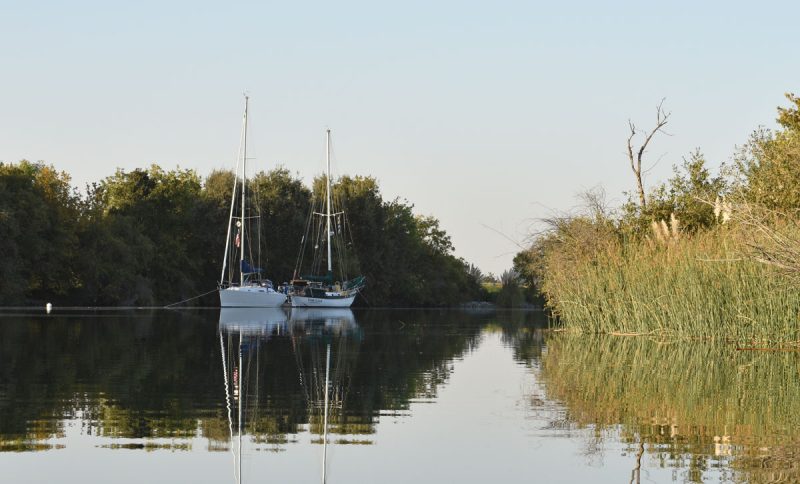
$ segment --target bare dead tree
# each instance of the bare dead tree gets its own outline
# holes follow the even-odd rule
[[[627,151],[631,167],[636,179],[637,187],[641,209],[646,209],[646,198],[642,178],[642,162],[643,156],[647,147],[656,133],[663,132],[663,128],[667,124],[671,113],[664,111],[663,106],[664,99],[663,98],[657,108],[657,121],[655,127],[647,133],[643,142],[638,150],[634,150],[633,143],[633,139],[637,134],[646,132],[638,130],[629,118],[628,122],[630,130],[630,134],[627,140]]]

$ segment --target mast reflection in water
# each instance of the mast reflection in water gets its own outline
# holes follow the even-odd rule
[[[800,419],[796,403],[800,398],[799,351],[741,351],[726,342],[665,342],[641,338],[595,337],[541,331],[541,312],[342,310],[307,309],[302,311],[228,309],[175,311],[0,311],[0,482],[83,484],[87,482],[142,483],[298,482],[467,483],[504,482],[800,482]]]
[[[220,312],[218,331],[233,468],[234,481],[238,484],[243,483],[242,460],[247,447],[270,441],[270,396],[261,394],[262,379],[268,378],[271,370],[275,372],[280,369],[270,367],[262,356],[262,351],[268,351],[268,341],[279,339],[289,339],[297,371],[297,380],[302,392],[308,419],[309,433],[322,437],[311,441],[322,444],[321,481],[326,483],[328,434],[333,424],[335,433],[347,432],[341,412],[345,400],[362,335],[351,309],[295,308],[288,314],[279,308],[223,308]],[[263,405],[260,400],[262,396],[267,400]]]

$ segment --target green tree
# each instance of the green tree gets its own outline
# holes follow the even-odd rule
[[[768,209],[786,212],[791,212],[800,209],[800,122],[800,106],[798,98],[792,94],[786,94],[793,106],[786,108],[778,108],[779,113],[778,120],[783,129],[774,132],[764,129],[760,129],[753,133],[749,141],[742,149],[736,158],[737,186],[745,201],[758,204]]]
[[[382,199],[377,181],[371,177],[353,177],[343,176],[334,183],[334,198],[347,216],[354,246],[347,256],[352,263],[351,275],[364,274],[369,282],[364,294],[371,305],[420,306],[439,306],[452,305],[479,297],[482,288],[469,274],[469,264],[452,255],[453,247],[449,237],[434,217],[414,215],[412,204],[398,199],[387,201]],[[325,184],[325,177],[318,177],[314,184],[314,197],[321,202]]]
[[[214,289],[219,277],[235,175],[229,171],[213,171],[204,181],[192,170],[165,170],[156,165],[127,172],[122,170],[88,187],[83,197],[70,187],[69,176],[43,164],[24,161],[17,164],[0,164],[0,267],[4,276],[0,281],[0,305],[50,301],[58,303],[101,305],[161,305],[193,297]],[[449,305],[477,297],[481,282],[470,273],[470,265],[452,254],[454,249],[450,238],[434,217],[414,215],[412,204],[402,200],[383,201],[376,179],[358,176],[337,179],[333,195],[338,210],[333,229],[337,237],[346,239],[342,258],[351,277],[362,273],[370,280],[365,295],[373,305]],[[252,260],[267,270],[267,275],[280,282],[292,277],[299,242],[305,230],[312,204],[323,201],[324,177],[316,178],[313,192],[285,168],[257,174],[250,180],[248,221],[251,233],[260,234],[261,245],[251,240]],[[218,302],[214,294],[198,302],[215,306]]]
[[[439,220],[432,216],[427,216],[417,215],[416,218],[417,227],[422,239],[434,252],[445,255],[451,254],[454,249],[450,238],[442,228],[441,230]]]
[[[146,170],[137,169],[127,173],[121,170],[101,182],[98,189],[99,208],[109,231],[106,235],[109,239],[119,241],[117,255],[124,263],[120,266],[130,271],[119,276],[126,280],[124,288],[128,296],[119,303],[141,305],[164,304],[193,296],[208,289],[199,277],[208,261],[198,258],[207,241],[198,234],[198,227],[211,226],[199,204],[201,189],[200,179],[193,170],[181,170],[165,171],[155,164]],[[104,282],[111,283],[117,266],[114,260],[105,260],[100,272],[111,275],[99,286],[109,287]]]
[[[683,230],[692,232],[709,227],[716,223],[716,218],[714,212],[714,201],[725,193],[725,181],[721,176],[713,177],[707,168],[705,158],[699,149],[690,154],[689,159],[685,158],[681,167],[673,167],[674,175],[668,182],[659,186],[650,197],[651,205],[648,209],[648,215],[651,220],[670,220],[672,213],[677,217]]]
[[[275,278],[277,282],[289,281],[292,277],[301,238],[304,231],[311,200],[311,193],[297,176],[293,176],[286,168],[277,168],[268,172],[262,172],[253,177],[250,186],[260,218],[261,240],[264,246],[264,251],[261,264],[269,277]]]
[[[71,288],[80,283],[74,263],[78,253],[77,229],[81,199],[72,189],[68,175],[40,162],[36,163],[23,160],[16,164],[0,164],[0,266],[3,276],[0,280],[0,304],[21,304],[53,300],[58,303],[67,300]]]
[[[796,132],[800,130],[800,98],[792,93],[786,93],[785,95],[791,104],[788,108],[778,107],[778,114],[777,122],[787,130]]]
[[[513,272],[517,274],[518,280],[522,288],[526,302],[535,304],[539,306],[544,306],[544,301],[543,296],[540,291],[541,282],[541,278],[535,270],[534,258],[536,253],[532,250],[523,250],[516,254],[513,260]]]
[[[500,279],[502,286],[500,291],[497,296],[497,305],[502,307],[513,308],[524,306],[525,301],[525,295],[522,286],[520,276],[515,270],[506,270],[501,275]]]

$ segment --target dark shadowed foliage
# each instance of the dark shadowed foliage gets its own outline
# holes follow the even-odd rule
[[[81,195],[71,188],[69,176],[48,165],[24,161],[14,164],[0,164],[0,270],[0,305],[42,304],[47,301],[60,305],[164,305],[212,291],[194,304],[218,305],[215,289],[218,282],[235,175],[229,171],[214,171],[203,181],[194,170],[164,170],[157,165],[128,172],[122,170],[91,186]],[[353,274],[365,274],[369,285],[357,304],[400,306],[445,306],[477,298],[481,287],[469,273],[469,264],[453,255],[451,241],[434,217],[414,215],[411,204],[399,200],[383,201],[375,178],[345,176],[335,181],[335,196],[347,215],[352,242],[345,253]],[[257,174],[250,181],[249,197],[259,219],[261,265],[276,283],[291,279],[310,208],[323,180],[316,179],[314,193],[284,167]]]

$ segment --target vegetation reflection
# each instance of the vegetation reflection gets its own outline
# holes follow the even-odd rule
[[[477,346],[486,315],[448,311],[367,311],[346,319],[338,330],[330,327],[330,318],[279,311],[280,317],[256,322],[212,311],[184,312],[117,312],[74,315],[5,315],[0,326],[0,451],[45,450],[65,445],[70,427],[83,434],[113,439],[105,447],[113,448],[189,450],[199,437],[211,451],[230,451],[232,435],[227,403],[236,411],[233,381],[242,376],[244,434],[263,450],[278,450],[309,432],[317,441],[323,428],[320,400],[327,343],[332,344],[331,377],[338,390],[328,395],[335,405],[329,416],[328,430],[334,443],[368,444],[381,415],[405,415],[414,399],[435,397],[440,386],[449,378],[453,360]],[[243,344],[243,360],[238,364],[239,336]],[[228,403],[224,388],[228,379]]]
[[[800,450],[800,416],[796,411],[796,403],[800,397],[798,354],[794,352],[739,351],[731,345],[711,343],[685,344],[667,344],[643,338],[593,337],[556,334],[547,339],[547,348],[541,360],[540,375],[550,397],[566,404],[568,420],[581,428],[593,428],[595,438],[601,441],[607,431],[619,430],[619,439],[630,446],[630,452],[640,458],[643,451],[660,466],[688,469],[687,481],[701,482],[710,468],[733,468],[732,480],[754,482],[797,482],[800,478],[800,468],[794,457]]]

